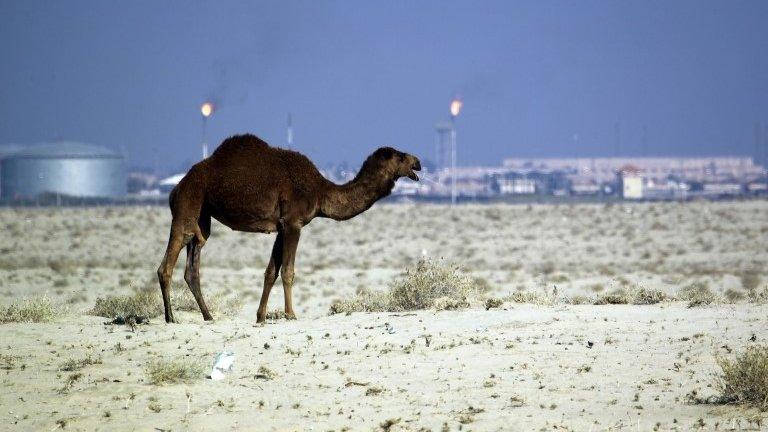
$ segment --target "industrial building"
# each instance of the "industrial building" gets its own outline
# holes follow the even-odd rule
[[[728,156],[716,156],[714,157],[606,157],[584,158],[508,158],[503,160],[503,166],[515,170],[529,170],[536,169],[558,171],[581,176],[587,176],[599,182],[611,181],[622,167],[629,165],[634,166],[643,171],[645,176],[656,179],[664,179],[671,175],[693,181],[710,182],[718,182],[735,180],[743,181],[760,177],[764,175],[763,167],[754,163],[752,157]]]
[[[42,195],[49,195],[89,198],[119,198],[126,194],[126,178],[125,159],[123,155],[107,148],[75,142],[57,142],[29,146],[5,155],[0,161],[0,198],[7,201],[36,199]]]

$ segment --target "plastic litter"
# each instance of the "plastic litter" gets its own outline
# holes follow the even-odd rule
[[[232,372],[233,366],[235,360],[235,356],[234,352],[227,351],[223,351],[215,356],[214,364],[210,375],[212,380],[220,380],[225,378],[225,372]]]
[[[385,330],[390,334],[394,334],[395,332],[395,330],[393,326],[387,322],[387,323],[384,324]]]

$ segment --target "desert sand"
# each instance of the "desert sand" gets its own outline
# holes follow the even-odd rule
[[[6,306],[29,296],[48,295],[62,312],[50,323],[0,323],[0,348],[15,359],[0,369],[0,430],[654,430],[765,430],[764,414],[752,408],[700,402],[717,393],[717,358],[764,341],[768,331],[768,305],[750,301],[749,291],[765,289],[768,257],[768,202],[753,201],[724,203],[651,203],[604,205],[463,205],[454,209],[438,205],[381,204],[345,223],[315,219],[303,232],[297,258],[294,298],[298,321],[275,319],[255,326],[255,313],[273,236],[232,232],[216,222],[202,256],[203,295],[222,299],[214,322],[205,323],[198,312],[177,311],[181,324],[166,325],[160,316],[134,329],[88,314],[97,298],[131,293],[151,285],[159,296],[155,273],[167,241],[170,214],[166,207],[0,209],[0,303]],[[480,298],[465,310],[328,314],[333,300],[352,297],[359,289],[384,290],[423,257],[458,264],[488,296],[504,300],[502,307],[486,310]],[[190,361],[207,369],[187,383],[152,385],[145,368],[157,359]],[[668,294],[670,299],[648,305],[593,305],[591,300],[607,293],[644,288]],[[236,352],[235,369],[219,382],[206,378],[216,354],[225,349]],[[693,307],[678,294],[691,287],[703,287],[718,300]],[[280,310],[283,299],[279,280],[270,298],[270,309]],[[174,274],[175,283],[183,287],[183,254]],[[533,304],[512,301],[514,293],[530,293]],[[222,313],[235,298],[243,305],[229,314]]]

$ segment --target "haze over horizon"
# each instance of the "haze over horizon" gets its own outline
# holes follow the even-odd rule
[[[32,143],[61,139],[88,142],[127,152],[130,165],[173,169],[200,159],[201,125],[200,104],[210,99],[218,106],[207,126],[212,148],[227,136],[250,131],[274,145],[286,146],[286,115],[292,114],[295,138],[293,148],[306,154],[319,165],[344,161],[355,167],[375,148],[386,144],[433,160],[436,122],[447,120],[450,98],[460,94],[465,105],[458,119],[459,164],[499,164],[503,157],[560,156],[603,156],[622,155],[756,155],[756,139],[768,143],[768,1],[530,2],[363,2],[319,1],[188,3],[176,2],[0,1],[0,53],[4,61],[0,65],[0,143]]]

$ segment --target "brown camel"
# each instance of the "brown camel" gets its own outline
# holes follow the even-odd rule
[[[387,147],[379,148],[365,160],[357,176],[347,184],[337,185],[324,178],[310,160],[298,152],[272,147],[254,135],[243,135],[227,138],[210,157],[194,165],[172,191],[169,198],[172,220],[167,251],[157,272],[163,298],[166,322],[175,322],[170,303],[170,294],[172,273],[181,249],[187,247],[187,261],[184,278],[196,300],[205,320],[213,320],[201,294],[199,270],[201,250],[210,234],[211,217],[236,231],[267,233],[278,232],[265,273],[263,289],[257,315],[257,322],[264,322],[269,295],[279,273],[282,278],[285,301],[285,314],[290,319],[295,319],[292,303],[292,288],[294,276],[294,262],[301,229],[316,217],[325,217],[337,220],[347,220],[370,208],[376,201],[390,194],[396,180],[403,176],[418,181],[415,171],[422,169],[418,157]]]

